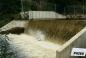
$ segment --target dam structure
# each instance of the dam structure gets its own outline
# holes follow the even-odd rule
[[[85,20],[81,21],[75,20],[42,20],[38,19],[40,20],[31,20],[30,22],[27,20],[14,20],[9,23],[1,28],[0,29],[0,33],[1,35],[5,35],[7,36],[9,40],[7,40],[10,46],[10,47],[15,54],[16,52],[16,56],[13,58],[79,58],[77,57],[73,57],[71,56],[71,52],[73,48],[86,48],[86,22]],[[71,27],[73,28],[70,28]]]

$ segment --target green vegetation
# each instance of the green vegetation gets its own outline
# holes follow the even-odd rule
[[[16,55],[15,54],[12,50],[8,41],[8,37],[4,35],[0,35],[0,58],[15,58]]]
[[[0,0],[0,27],[1,27],[6,24],[8,23],[15,18],[16,15],[20,13],[19,12],[21,11],[21,5],[19,4],[21,4],[20,0]]]
[[[62,44],[66,41],[67,41],[77,33],[86,26],[86,21],[72,20],[34,20],[30,21],[28,25],[28,29],[37,30],[41,30],[45,35],[47,39],[45,39],[56,43],[56,42],[60,42],[58,43]]]
[[[63,14],[64,11],[64,7],[67,11],[66,12],[70,11],[70,12],[72,11],[73,12],[74,8],[76,8],[77,10],[80,10],[81,12],[84,11],[82,10],[83,9],[83,3],[85,8],[84,9],[86,10],[86,3],[85,0],[65,0],[65,1],[64,0],[22,0],[23,1],[23,9],[24,9],[24,11],[34,10],[33,11],[55,11],[59,13],[62,13]],[[75,6],[75,7],[74,7]],[[70,10],[71,10],[71,11]]]

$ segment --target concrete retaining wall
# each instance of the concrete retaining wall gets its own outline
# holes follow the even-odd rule
[[[23,28],[27,27],[25,26],[28,21],[26,20],[14,20],[4,26],[0,28],[0,31],[5,31],[15,27],[25,27]]]
[[[62,46],[64,47],[59,50],[57,50],[56,55],[57,57],[55,58],[80,58],[78,57],[72,57],[71,54],[72,48],[86,48],[86,44],[85,46],[86,42],[86,26],[84,29],[77,34],[67,42]]]

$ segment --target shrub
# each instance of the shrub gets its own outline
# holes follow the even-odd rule
[[[7,36],[5,35],[0,35],[0,58],[15,58],[15,55],[13,54],[15,54],[10,47],[10,45],[8,41],[9,40]]]

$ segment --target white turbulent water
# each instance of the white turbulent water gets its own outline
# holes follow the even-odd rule
[[[29,29],[28,31],[29,35],[30,35],[36,38],[36,39],[40,41],[44,41],[45,40],[45,36],[43,32],[39,30],[37,30]]]
[[[62,46],[49,42],[45,41],[38,41],[35,37],[24,34],[18,35],[12,34],[8,34],[10,35],[6,35],[10,38],[9,42],[11,46],[14,51],[17,51],[18,58],[56,58],[56,50]]]

